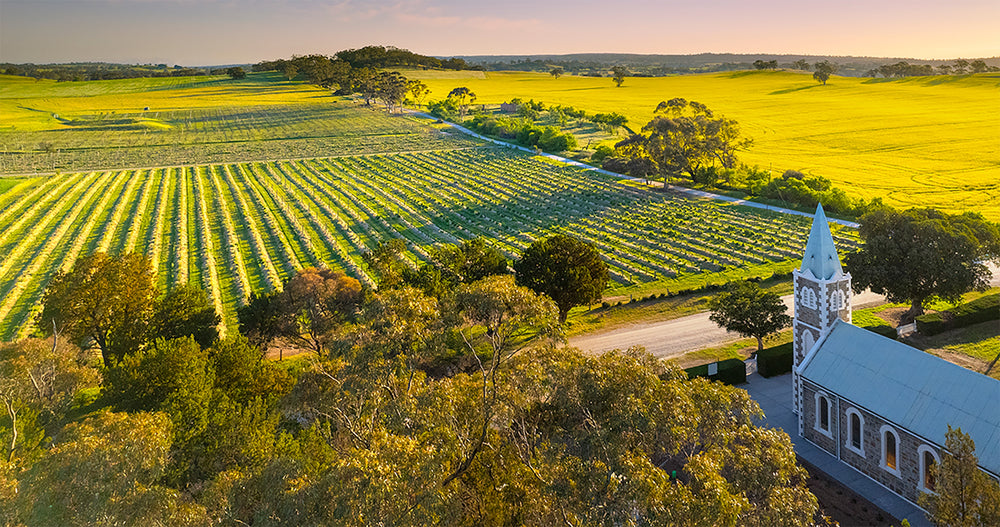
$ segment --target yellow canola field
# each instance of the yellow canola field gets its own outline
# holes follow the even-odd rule
[[[1000,74],[921,77],[888,80],[834,76],[824,87],[805,73],[750,71],[649,78],[627,78],[623,86],[617,89],[610,78],[564,76],[557,79],[542,73],[486,72],[406,72],[407,77],[422,79],[431,90],[429,100],[443,99],[452,88],[465,85],[477,95],[476,104],[496,104],[516,97],[586,109],[588,113],[619,112],[629,117],[629,127],[636,131],[651,119],[658,102],[676,97],[702,102],[716,112],[738,121],[745,133],[755,140],[754,148],[740,156],[743,162],[772,170],[776,176],[788,168],[826,177],[851,195],[865,198],[882,197],[893,207],[930,206],[953,212],[978,211],[995,221],[1000,221]]]

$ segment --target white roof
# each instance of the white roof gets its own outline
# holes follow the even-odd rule
[[[803,258],[801,268],[803,272],[810,271],[815,278],[822,280],[830,280],[834,278],[838,278],[843,275],[843,271],[832,235],[822,205],[818,204]]]
[[[995,474],[1000,474],[1000,381],[961,367],[924,352],[858,327],[838,320],[829,333],[805,360],[799,371],[803,377],[940,446],[944,445],[948,425],[961,429],[974,440],[980,466]]]

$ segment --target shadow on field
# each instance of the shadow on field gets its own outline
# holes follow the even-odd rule
[[[775,95],[791,93],[806,90],[817,88],[821,86],[821,84],[812,84],[808,85],[794,88],[788,88],[771,92],[770,91],[769,95]]]

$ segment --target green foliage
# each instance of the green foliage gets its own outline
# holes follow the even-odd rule
[[[686,172],[690,178],[703,177],[709,168],[717,163],[723,167],[730,169],[736,166],[738,152],[749,148],[753,144],[751,139],[742,137],[738,124],[735,120],[714,116],[713,112],[701,103],[676,98],[668,101],[661,101],[656,108],[656,113],[665,113],[665,116],[656,116],[642,128],[642,132],[616,144],[616,155],[626,159],[649,158],[656,170],[665,177],[676,177]]]
[[[267,293],[251,293],[246,304],[240,307],[237,312],[240,333],[247,338],[252,345],[266,349],[270,343],[282,333],[278,300],[278,291]]]
[[[1000,253],[1000,228],[976,213],[952,215],[929,209],[912,209],[900,212],[889,209],[881,209],[867,214],[861,219],[860,234],[865,243],[860,250],[846,255],[843,262],[853,278],[852,285],[856,293],[870,287],[873,292],[886,295],[891,302],[910,302],[909,315],[914,316],[922,315],[924,302],[934,298],[957,302],[965,291],[986,288],[990,273],[983,261],[997,258]]]
[[[456,100],[451,98],[447,98],[440,101],[430,101],[428,104],[428,110],[431,115],[447,121],[454,121],[459,118],[459,106]]]
[[[689,379],[693,379],[697,377],[703,377],[710,380],[718,381],[733,386],[746,383],[746,364],[741,359],[731,358],[716,363],[718,368],[717,374],[709,375],[708,364],[685,369]]]
[[[191,336],[201,347],[206,348],[212,345],[218,337],[218,329],[221,319],[208,295],[203,289],[190,285],[182,285],[168,293],[156,302],[152,319],[152,333],[155,338],[172,339]]]
[[[757,358],[758,371],[762,376],[766,378],[784,374],[792,371],[793,363],[793,348],[792,343],[787,343],[780,345],[765,349],[758,353]]]
[[[745,337],[753,337],[757,339],[759,352],[763,350],[763,339],[790,325],[793,320],[786,314],[787,308],[776,293],[763,290],[755,283],[746,281],[738,281],[727,284],[727,291],[718,294],[709,301],[710,320],[729,331],[734,331]]]
[[[1000,320],[1000,293],[981,297],[975,300],[960,305],[941,313],[931,313],[922,315],[915,318],[918,331],[924,335],[934,335],[950,329],[963,327],[993,320]]]
[[[621,87],[624,82],[626,77],[629,73],[627,68],[623,66],[616,66],[611,69],[612,75],[612,79],[616,86],[617,87]]]
[[[518,283],[553,299],[559,308],[559,323],[564,323],[569,310],[573,307],[599,301],[608,281],[608,270],[598,250],[590,243],[565,235],[555,235],[534,242],[524,252],[520,260],[514,264]]]
[[[931,471],[935,493],[922,493],[918,498],[918,504],[927,511],[927,518],[935,525],[953,527],[983,527],[1000,524],[1000,486],[979,469],[973,440],[959,428],[954,430],[949,424],[946,436],[945,451],[941,452],[941,463],[932,466]]]
[[[233,79],[237,80],[246,78],[246,73],[242,67],[231,67],[226,69],[226,74]]]
[[[38,321],[38,328],[46,335],[63,332],[79,342],[92,338],[101,350],[106,366],[111,367],[128,354],[140,348],[146,338],[156,294],[149,260],[142,255],[130,254],[114,257],[98,252],[79,259],[69,273],[58,273],[49,284],[43,301],[44,307]]]
[[[578,145],[575,136],[569,132],[562,132],[557,126],[541,126],[534,124],[531,117],[518,117],[478,115],[471,120],[468,124],[470,128],[482,134],[505,139],[513,139],[520,145],[530,147],[536,146],[548,152],[559,152],[575,149]],[[520,108],[528,108],[526,105]]]
[[[157,485],[167,466],[172,436],[170,420],[162,413],[103,413],[84,421],[67,425],[50,450],[23,478],[17,508],[24,523],[37,526],[129,525],[204,525],[208,520],[202,508],[184,500],[176,490]]]
[[[114,367],[106,370],[104,382],[104,397],[115,409],[123,411],[162,411],[169,415],[173,423],[177,441],[183,443],[197,436],[206,426],[210,411],[214,373],[207,355],[191,337],[167,341],[158,339],[149,348],[128,356]]]
[[[815,63],[813,67],[814,69],[813,78],[825,85],[830,77],[832,75],[838,71],[839,67],[837,64],[824,60]]]
[[[591,161],[599,163],[603,161],[610,156],[614,154],[614,149],[608,145],[602,144],[597,147],[594,152],[591,156]]]

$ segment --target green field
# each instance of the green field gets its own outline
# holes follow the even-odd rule
[[[64,83],[0,76],[0,172],[7,174],[227,162],[239,160],[261,160],[451,148],[476,144],[462,137],[447,136],[413,118],[362,108],[352,99],[331,96],[327,90],[283,80],[273,75],[255,74],[240,82],[224,77],[163,78]]]
[[[150,256],[161,289],[191,281],[207,290],[231,327],[236,309],[251,291],[275,290],[301,267],[324,265],[343,270],[373,285],[360,256],[385,239],[403,239],[411,265],[429,261],[428,249],[437,244],[454,243],[480,236],[490,239],[512,260],[536,238],[559,232],[572,234],[597,244],[604,256],[616,287],[656,283],[669,285],[696,276],[752,266],[784,265],[800,256],[810,225],[810,219],[681,197],[622,185],[616,179],[577,168],[555,165],[509,149],[483,147],[448,151],[75,173],[32,179],[0,196],[0,285],[0,339],[25,335],[49,277],[58,269],[68,270],[77,258],[94,251],[140,252]],[[837,235],[844,249],[858,244],[851,230]]]
[[[629,117],[629,126],[636,131],[649,121],[658,102],[676,97],[702,102],[715,111],[737,120],[756,145],[741,160],[779,174],[789,168],[829,178],[851,195],[865,198],[882,197],[894,207],[930,206],[954,212],[979,211],[996,222],[1000,217],[1000,74],[876,79],[833,77],[825,87],[804,73],[752,71],[650,78],[628,78],[620,89],[608,78],[566,76],[556,79],[541,73],[426,72],[408,71],[407,75],[423,79],[432,91],[428,99],[441,99],[456,86],[468,86],[477,96],[476,104],[496,104],[515,97],[578,107],[591,113],[618,112]]]

